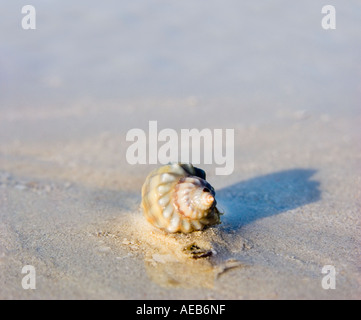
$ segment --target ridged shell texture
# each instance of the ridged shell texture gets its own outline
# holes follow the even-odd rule
[[[152,224],[158,228],[171,233],[178,232],[188,233],[197,230],[201,230],[206,226],[210,226],[220,223],[220,214],[216,207],[215,192],[212,186],[206,181],[205,172],[188,164],[175,163],[158,168],[151,172],[146,179],[142,188],[142,206],[145,217]]]

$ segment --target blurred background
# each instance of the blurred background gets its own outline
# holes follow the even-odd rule
[[[1,1],[0,58],[0,140],[3,146],[3,155],[28,155],[27,162],[37,157],[34,148],[51,150],[56,145],[59,156],[39,157],[47,162],[88,164],[94,160],[94,166],[115,167],[121,163],[130,171],[137,170],[125,162],[125,133],[132,128],[143,128],[147,133],[149,120],[157,120],[159,131],[163,128],[234,128],[236,132],[236,158],[244,162],[267,158],[276,152],[275,163],[286,141],[275,138],[287,132],[296,136],[288,141],[292,147],[306,142],[305,133],[311,134],[314,143],[324,144],[333,135],[346,140],[359,133],[357,120],[360,114],[361,72],[361,5],[359,1],[333,1],[336,11],[336,30],[324,30],[321,26],[323,1],[213,1],[108,1],[104,4],[97,1],[79,1],[67,4],[63,2],[35,0],[31,3],[36,9],[36,30],[23,30],[21,26],[23,1]],[[76,159],[62,161],[60,153]],[[332,120],[337,128],[329,127]],[[24,144],[32,149],[27,152]],[[326,125],[329,131],[322,132]],[[252,156],[252,145],[256,148]]]
[[[359,1],[333,1],[337,14],[337,30],[324,30],[321,26],[321,8],[328,3],[324,1],[238,1],[234,0],[220,1],[122,1],[110,0],[105,3],[94,1],[78,1],[67,4],[61,1],[32,0],[31,4],[37,11],[37,30],[22,30],[21,25],[23,1],[1,1],[0,60],[0,102],[2,115],[10,111],[9,118],[21,109],[48,110],[70,108],[74,105],[86,106],[116,103],[121,110],[123,100],[158,99],[158,103],[164,103],[168,100],[182,99],[191,104],[196,104],[201,100],[219,98],[223,100],[222,105],[212,111],[247,108],[253,113],[260,107],[257,117],[264,119],[272,117],[285,106],[297,110],[348,113],[356,113],[360,96],[360,63],[361,57],[360,24],[361,5]],[[225,117],[229,120],[234,118],[223,112],[212,118],[219,122]]]
[[[0,282],[6,283],[0,297],[39,297],[192,298],[300,298],[359,297],[360,283],[361,132],[360,126],[361,76],[361,2],[357,0],[293,0],[230,0],[216,1],[185,0],[179,1],[159,0],[109,1],[3,0],[0,4],[0,265]],[[215,283],[216,290],[162,290],[145,273],[142,253],[131,251],[119,242],[125,237],[137,242],[137,234],[130,235],[128,212],[131,217],[139,215],[140,188],[151,168],[147,166],[131,166],[126,161],[126,132],[139,127],[147,133],[149,120],[158,120],[158,128],[235,129],[235,170],[231,176],[214,176],[214,165],[202,166],[207,172],[209,181],[217,191],[217,201],[225,213],[218,231],[229,243],[220,242],[218,260],[236,258],[253,267],[228,273]],[[33,295],[19,288],[19,272],[24,264],[35,264],[40,275],[46,275]],[[337,286],[342,289],[331,293],[320,287],[320,268],[326,264],[336,265],[339,276]],[[324,30],[321,25],[322,7],[329,4],[336,8],[336,30]],[[36,10],[36,30],[22,30],[23,5],[33,5]],[[115,234],[118,238],[98,238],[103,234]],[[251,243],[249,247],[242,245],[242,240]],[[154,274],[165,274],[156,268]]]

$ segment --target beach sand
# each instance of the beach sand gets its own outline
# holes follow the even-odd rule
[[[292,5],[277,1],[264,7],[248,2],[242,5],[235,1],[212,3],[204,9],[199,1],[192,4],[154,2],[119,6],[115,0],[106,7],[82,0],[72,9],[56,4],[52,6],[33,0],[38,15],[37,30],[23,31],[20,26],[21,13],[16,2],[0,6],[5,15],[0,47],[1,74],[0,121],[0,299],[361,299],[361,175],[360,84],[361,26],[358,16],[361,7],[355,0],[347,4],[335,0],[338,21],[336,30],[322,30],[321,1],[306,1],[302,4]],[[235,129],[235,169],[230,176],[215,176],[216,165],[198,165],[207,171],[207,179],[216,190],[216,199],[223,214],[221,225],[189,234],[167,234],[155,229],[144,220],[140,207],[140,191],[146,176],[157,165],[129,165],[125,153],[131,143],[126,141],[126,133],[134,127],[147,131],[150,120],[158,121],[158,128]],[[21,268],[30,264],[36,269],[36,290],[23,290]],[[328,264],[336,268],[336,289],[324,290],[322,268]],[[210,257],[195,259],[188,249],[193,245],[212,253]]]

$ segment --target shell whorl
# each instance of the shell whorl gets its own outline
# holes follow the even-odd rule
[[[174,203],[179,213],[192,220],[205,218],[208,214],[208,211],[211,207],[215,201],[214,197],[215,195],[210,186],[204,179],[197,177],[191,176],[193,177],[186,177],[180,179],[175,187],[175,191],[173,195],[174,199]]]
[[[161,167],[151,172],[147,177],[142,189],[142,204],[144,215],[150,223],[159,228],[169,232],[182,232],[187,233],[196,230],[201,230],[206,226],[220,223],[219,212],[216,207],[215,192],[213,188],[205,179],[205,174],[203,170],[194,167],[190,164],[181,164],[177,163]]]

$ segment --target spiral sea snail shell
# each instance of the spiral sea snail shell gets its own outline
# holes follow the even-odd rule
[[[179,232],[188,233],[197,230],[201,230],[206,226],[211,226],[220,223],[220,213],[216,207],[215,192],[213,188],[206,180],[205,171],[194,167],[190,164],[175,163],[163,166],[151,172],[147,177],[142,188],[142,205],[144,215],[149,222],[158,228],[171,233]]]

